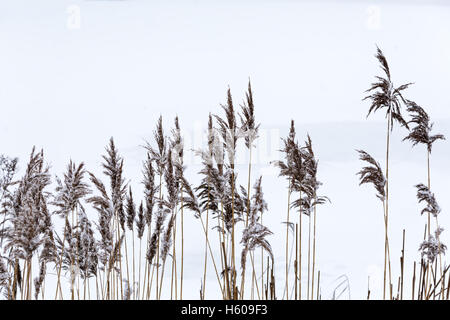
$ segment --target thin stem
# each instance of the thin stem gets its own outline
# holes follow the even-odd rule
[[[298,266],[298,224],[296,224],[295,227],[295,240],[296,238],[295,245],[295,261],[294,265],[295,283],[295,300],[299,299],[298,298],[298,284],[297,280]]]
[[[180,279],[180,300],[183,300],[183,289],[184,269],[184,218],[183,201],[181,200],[181,267],[180,274],[181,272]],[[181,199],[183,198],[183,191],[181,194]]]
[[[311,252],[310,254],[311,248],[311,215],[309,215],[308,218],[308,249],[307,260],[308,264],[307,269],[307,293],[307,298],[309,301],[310,297],[310,276],[311,258]]]
[[[206,215],[206,223],[205,246],[204,265],[203,284],[202,294],[202,298],[203,300],[205,299],[206,281],[207,263],[208,249],[208,241],[209,221],[209,183],[208,186],[208,201]],[[220,280],[219,283],[220,285]]]
[[[137,295],[137,299],[140,299],[139,295],[140,291],[141,283],[141,259],[142,253],[141,249],[142,245],[142,238],[140,238],[139,241],[139,261],[138,274],[138,278]]]
[[[314,217],[313,238],[313,253],[312,272],[312,283],[311,290],[312,290],[311,294],[311,298],[313,301],[314,297],[314,288],[315,270],[315,265],[316,247],[316,206],[314,206],[314,213],[313,211]]]
[[[385,211],[385,253],[384,274],[383,297],[385,300],[386,280],[386,271],[387,273],[386,266],[388,257],[389,245],[388,240],[388,236],[389,206],[389,159],[390,139],[391,123],[391,119],[392,115],[389,112],[387,119],[387,123],[386,158],[386,188]],[[392,285],[390,267],[389,268],[389,272],[390,296],[392,300]],[[388,264],[390,265],[390,258]]]
[[[291,181],[289,180],[288,196],[287,211],[286,232],[286,242],[285,257],[286,255],[285,262],[285,284],[286,300],[289,300],[289,279],[288,274],[289,270],[289,266],[288,262],[289,258],[289,225],[290,209],[290,205],[291,185]]]
[[[66,216],[65,223],[64,232],[62,244],[62,249],[59,261],[58,267],[57,278],[57,282],[55,296],[55,301],[57,298],[58,294],[58,290],[59,290],[61,294],[61,299],[62,297],[62,292],[60,284],[60,276],[62,264],[62,261],[65,249],[65,240],[66,234],[65,230],[67,226],[68,222],[68,220]]]
[[[251,141],[249,147],[249,153],[248,174],[247,195],[247,212],[245,224],[245,227],[248,227],[248,223],[250,212],[250,195],[251,189],[250,191],[251,171],[252,151]],[[242,276],[241,292],[241,296],[243,299],[244,295],[245,281],[244,282],[245,274],[245,269]],[[252,274],[252,284],[255,278],[255,271],[253,267]]]
[[[232,169],[232,225],[231,246],[231,260],[232,282],[232,296],[234,300],[237,299],[236,280],[236,274],[235,253],[235,219],[234,215],[235,205],[235,182],[234,163],[231,165]]]

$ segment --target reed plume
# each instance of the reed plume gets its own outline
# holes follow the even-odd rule
[[[402,91],[408,88],[412,83],[405,84],[395,87],[392,81],[390,71],[387,60],[382,51],[377,47],[377,53],[375,56],[379,63],[386,77],[375,76],[376,80],[366,92],[371,94],[365,97],[363,100],[370,100],[371,105],[367,114],[367,118],[372,113],[374,113],[381,109],[385,109],[386,115],[388,122],[388,128],[393,129],[394,120],[404,127],[409,128],[401,113],[401,108],[402,104],[406,104],[406,100],[402,97]]]
[[[423,213],[434,215],[432,216],[437,217],[441,211],[441,210],[435,198],[435,196],[433,192],[432,194],[428,187],[423,184],[418,184],[417,186],[416,184],[417,192],[417,197],[419,201],[419,203],[424,202],[426,203],[426,207],[422,209],[421,214],[425,214]]]
[[[407,106],[407,110],[411,116],[411,120],[407,123],[414,124],[409,133],[402,141],[408,140],[415,146],[421,144],[425,145],[429,154],[431,154],[433,144],[438,140],[445,140],[444,135],[440,134],[432,135],[431,132],[433,128],[433,123],[431,123],[428,115],[424,109],[413,101],[406,100]]]
[[[78,243],[79,245],[77,254],[78,256],[78,264],[80,271],[81,276],[84,281],[84,298],[86,294],[86,281],[89,281],[89,278],[97,276],[98,264],[98,243],[95,237],[93,226],[86,213],[84,207],[80,204],[79,217],[79,221],[76,232],[77,236],[79,239]]]
[[[70,161],[67,167],[67,170],[64,174],[64,181],[56,177],[57,186],[55,190],[56,194],[53,202],[51,203],[57,208],[54,213],[66,219],[70,213],[75,211],[79,205],[81,200],[82,199],[91,192],[88,184],[84,182],[84,176],[86,172],[84,168],[84,163],[81,163],[77,166],[74,162]]]
[[[446,245],[439,241],[439,237],[441,233],[442,233],[444,229],[443,228],[439,228],[435,231],[434,235],[429,235],[427,240],[423,241],[420,246],[419,249],[423,258],[424,256],[426,260],[431,264],[435,261],[436,257],[440,256],[441,254],[445,254],[446,249],[447,249]]]
[[[144,186],[145,211],[145,221],[148,227],[150,227],[152,222],[153,210],[155,203],[155,196],[160,187],[155,184],[155,173],[152,162],[153,162],[148,152],[146,161],[144,163],[144,168],[143,172],[144,178],[142,182]]]
[[[155,227],[153,231],[152,236],[149,241],[149,244],[147,254],[147,259],[150,266],[158,252],[159,248],[158,243],[163,229],[163,225],[167,217],[171,212],[168,208],[164,206],[164,201],[159,201],[157,205],[158,205],[156,213]],[[155,263],[159,264],[159,261]]]
[[[6,207],[9,223],[4,229],[3,236],[6,241],[4,251],[10,250],[8,259],[15,262],[14,273],[12,299],[16,298],[16,285],[19,279],[20,260],[24,260],[25,282],[25,286],[22,292],[24,299],[31,299],[32,293],[32,259],[34,255],[44,243],[46,238],[45,228],[41,228],[47,219],[46,205],[48,201],[49,193],[44,190],[50,183],[49,167],[44,166],[44,155],[42,151],[35,153],[35,148],[33,147],[27,167],[24,176],[18,183],[18,187],[12,195],[11,199]]]
[[[12,185],[17,184],[13,180],[15,173],[16,175],[18,159],[16,158],[10,158],[0,154],[0,214],[3,214],[3,218],[1,223],[0,238],[0,249],[3,244],[3,236],[5,228],[7,215],[7,210],[8,204],[12,199],[12,194],[10,188]]]
[[[8,224],[10,209],[11,211],[14,199],[13,193],[10,187],[16,184],[13,180],[17,170],[18,158],[10,158],[0,154],[0,212],[3,216],[0,226],[0,248],[3,248],[3,240],[5,236],[6,226]],[[15,270],[20,266],[16,263],[1,256],[0,253],[0,294],[4,295],[6,299],[10,300],[14,298],[16,290],[15,291],[16,286],[13,287],[12,273],[8,271],[8,265],[12,264],[16,266]],[[20,271],[18,275],[14,280],[14,284],[21,284]]]
[[[142,245],[142,238],[144,234],[145,230],[146,222],[144,212],[144,206],[142,201],[141,200],[137,214],[137,218],[135,219],[137,234],[137,236],[139,240],[138,271],[138,277],[136,293],[138,298],[139,298],[140,291],[141,275],[141,257],[142,249],[141,251]]]
[[[266,251],[271,259],[272,263],[274,262],[273,253],[270,243],[265,238],[273,233],[271,231],[260,223],[263,213],[269,208],[263,197],[262,185],[262,176],[256,182],[254,186],[254,194],[252,197],[252,202],[247,211],[249,213],[247,226],[243,231],[241,242],[243,245],[243,249],[241,253],[241,267],[242,271],[241,290],[241,294],[243,297],[243,292],[245,277],[246,261],[248,253],[253,251],[258,247]],[[248,196],[245,192],[244,187],[242,191],[244,195],[244,199],[247,200]],[[244,201],[245,205],[251,202],[249,201]]]
[[[6,194],[8,194],[8,189],[11,185],[13,182],[13,178],[17,170],[17,168],[18,158],[10,158],[3,155],[0,155],[0,203],[2,202]]]
[[[386,194],[385,191],[386,180],[380,165],[375,159],[366,152],[362,150],[356,150],[359,154],[360,160],[368,163],[369,165],[361,169],[358,173],[360,181],[360,185],[365,184],[372,184],[378,193],[376,194],[377,198],[384,202]]]
[[[137,235],[138,239],[141,239],[144,233],[145,229],[145,225],[144,206],[142,202],[141,202],[137,213],[137,217],[135,220]]]
[[[134,224],[136,213],[136,209],[131,188],[130,186],[129,188],[129,192],[127,197],[126,198],[126,218],[127,226],[130,231],[134,230]]]
[[[147,252],[150,239],[152,236],[152,232],[151,228],[153,216],[153,211],[156,201],[156,194],[159,190],[160,186],[156,184],[155,179],[155,171],[153,165],[153,160],[150,151],[147,151],[147,157],[144,163],[142,184],[144,185],[144,196],[145,210],[144,217],[148,232],[147,235]],[[144,275],[144,279],[142,293],[143,298],[146,282],[149,278],[150,268],[148,264],[148,260],[146,258],[145,262]]]
[[[136,208],[132,192],[130,185],[128,195],[126,199],[126,207],[125,205],[126,210],[127,224],[128,229],[132,232],[132,270],[133,278],[131,292],[136,293],[134,287],[136,283],[135,276],[135,259],[134,226],[136,214]],[[128,271],[128,252],[126,252],[127,262],[127,276],[128,278],[127,280],[128,286],[131,279]],[[125,248],[127,248],[127,245],[125,241]]]

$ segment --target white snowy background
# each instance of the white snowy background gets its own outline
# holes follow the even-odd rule
[[[369,274],[372,297],[381,298],[384,243],[382,208],[371,186],[359,187],[356,173],[362,166],[354,149],[364,149],[384,165],[385,139],[385,121],[382,112],[366,118],[369,103],[363,100],[364,91],[381,71],[374,56],[377,44],[387,57],[395,85],[414,82],[404,95],[426,108],[435,124],[435,131],[450,137],[450,8],[446,1],[331,1],[154,1],[63,0],[45,1],[1,0],[0,5],[0,153],[19,158],[22,171],[33,145],[43,149],[53,175],[62,175],[69,160],[84,161],[89,171],[101,174],[101,157],[111,135],[125,160],[125,176],[134,188],[136,198],[140,200],[145,140],[151,141],[157,117],[162,113],[167,133],[172,126],[175,115],[179,116],[186,140],[186,148],[192,148],[188,141],[196,141],[206,126],[208,112],[221,114],[220,103],[226,102],[226,89],[230,86],[236,107],[242,102],[249,77],[253,86],[257,121],[261,123],[262,141],[267,144],[254,158],[253,180],[263,173],[263,188],[269,208],[263,221],[275,232],[270,238],[276,257],[278,297],[283,295],[285,227],[280,223],[286,219],[286,183],[268,164],[277,157],[279,138],[285,136],[291,119],[295,119],[299,140],[311,135],[319,162],[319,179],[324,183],[321,192],[333,202],[322,206],[317,211],[318,227],[317,267],[321,272],[322,298],[330,298],[340,276],[348,276],[352,299],[365,299]],[[390,181],[390,224],[392,271],[398,276],[402,231],[406,228],[406,279],[411,279],[412,261],[420,256],[417,250],[422,237],[425,220],[416,201],[414,184],[426,182],[426,153],[422,145],[413,149],[410,143],[400,141],[406,134],[405,129],[395,126],[392,139]],[[184,297],[198,299],[202,274],[204,242],[199,221],[187,217]],[[445,142],[436,142],[432,157],[432,188],[442,208],[440,223],[445,229],[450,227],[448,187],[450,182],[449,145]],[[219,294],[214,273],[209,262],[207,298],[218,298]],[[198,160],[187,153],[188,175],[193,179],[199,169]],[[242,164],[239,179],[246,186],[246,165]],[[450,244],[450,228],[441,237],[443,242]],[[91,208],[88,215],[95,220],[97,215]],[[48,296],[54,295],[49,283]]]

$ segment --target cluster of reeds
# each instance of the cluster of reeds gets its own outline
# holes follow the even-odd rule
[[[273,163],[280,169],[280,176],[285,176],[288,180],[288,191],[286,229],[285,276],[285,284],[284,297],[288,299],[293,296],[296,299],[314,299],[316,272],[316,219],[317,205],[323,204],[328,198],[317,194],[321,182],[317,180],[317,174],[318,162],[315,157],[312,146],[312,140],[308,134],[304,146],[301,146],[296,139],[294,120],[292,120],[289,134],[287,138],[283,139],[283,149],[281,150],[285,156],[285,160],[277,161]],[[304,226],[301,219],[304,214],[308,218],[307,245],[307,266],[306,289],[302,282],[302,235],[304,238]],[[295,245],[294,276],[294,283],[291,288],[289,284],[290,277],[291,259],[290,255],[291,251]],[[317,283],[316,298],[320,297],[319,283],[320,279],[320,270],[317,275]],[[291,209],[295,209],[298,213],[298,219],[291,218]],[[292,231],[294,245],[289,244],[289,235]],[[313,224],[313,230],[311,236],[311,228]],[[293,223],[296,219],[299,223]],[[307,292],[302,296],[303,291]],[[293,289],[294,294],[290,293]]]
[[[186,194],[184,198],[185,206],[195,213],[196,217],[200,219],[206,240],[205,259],[204,267],[206,272],[208,251],[213,263],[218,283],[224,299],[243,299],[245,295],[245,280],[247,269],[247,258],[250,257],[251,267],[251,297],[254,298],[255,290],[258,298],[263,299],[275,298],[275,281],[273,271],[274,258],[271,246],[266,237],[272,233],[262,222],[263,213],[267,210],[267,205],[263,198],[261,178],[257,179],[251,195],[251,155],[255,140],[258,136],[258,126],[255,120],[253,96],[251,86],[249,82],[245,102],[241,105],[240,124],[234,106],[230,89],[227,93],[227,103],[222,106],[225,116],[209,115],[208,122],[208,133],[207,146],[202,150],[195,151],[202,159],[202,168],[200,172],[202,179],[200,185],[192,189],[185,179],[181,181]],[[243,139],[249,153],[249,161],[247,183],[247,189],[238,183],[235,165],[236,149],[238,142]],[[210,218],[215,219],[214,228],[217,233],[219,257],[215,257],[209,242],[211,235],[208,231]],[[255,251],[257,247],[261,248],[261,265],[259,269],[255,260]],[[242,244],[240,259],[240,273],[238,269],[236,246]],[[243,230],[240,242],[236,233],[238,224],[242,225]],[[205,272],[204,274],[201,293],[201,298],[205,299]],[[267,256],[267,265],[264,260],[264,252]],[[258,278],[262,279],[258,286]]]
[[[197,187],[187,181],[183,159],[183,143],[178,116],[169,135],[164,132],[162,116],[158,119],[153,140],[146,143],[147,156],[143,164],[143,193],[140,203],[136,202],[131,183],[124,178],[123,161],[112,137],[106,149],[102,166],[105,180],[87,171],[83,163],[77,164],[70,161],[62,178],[55,178],[56,189],[52,193],[49,169],[44,163],[44,154],[33,149],[24,177],[15,181],[17,159],[1,158],[1,203],[2,207],[0,276],[2,293],[9,299],[45,298],[45,280],[48,274],[56,274],[56,287],[53,299],[63,299],[68,297],[64,289],[68,278],[68,292],[71,299],[161,299],[163,291],[168,290],[164,296],[173,299],[183,299],[185,230],[184,221],[186,213],[198,220],[200,229],[205,234],[205,252],[199,298],[206,299],[206,278],[208,262],[212,262],[223,299],[244,299],[246,275],[251,273],[252,297],[275,299],[274,255],[267,237],[273,233],[262,222],[263,213],[267,211],[267,205],[263,197],[262,178],[257,178],[252,191],[251,156],[259,126],[256,122],[252,90],[250,83],[240,112],[236,112],[229,89],[226,104],[222,105],[224,116],[210,115],[208,119],[208,142],[204,150],[195,151],[202,160],[201,181]],[[242,140],[250,156],[246,188],[239,184],[235,164],[236,147]],[[61,232],[55,230],[53,222],[59,216],[64,226]],[[218,248],[213,248],[210,239],[216,233]],[[261,248],[260,267],[256,261],[255,251]],[[96,221],[91,220],[91,209],[97,212]],[[33,264],[39,267],[33,274]],[[250,256],[251,268],[246,265]],[[49,265],[54,272],[46,272]]]
[[[43,151],[33,149],[22,177],[16,178],[18,160],[0,156],[0,291],[6,299],[137,299],[183,299],[185,270],[185,246],[188,241],[185,233],[200,232],[204,235],[204,253],[199,272],[200,299],[208,298],[207,272],[214,273],[221,298],[226,299],[321,299],[320,270],[317,263],[318,207],[330,200],[319,193],[322,184],[318,179],[318,160],[315,154],[311,138],[308,134],[302,144],[298,141],[293,119],[287,137],[281,140],[283,159],[272,163],[287,180],[287,194],[284,262],[279,260],[284,270],[277,296],[274,253],[268,237],[273,234],[263,220],[269,209],[264,197],[261,177],[252,176],[252,159],[259,128],[256,118],[252,88],[250,81],[240,110],[236,110],[229,88],[226,97],[226,103],[221,106],[223,115],[209,114],[207,121],[207,143],[202,149],[194,150],[201,162],[199,183],[193,184],[188,180],[183,159],[185,149],[178,116],[171,130],[164,130],[162,115],[157,121],[152,141],[146,141],[141,183],[144,192],[140,195],[133,191],[133,181],[125,179],[123,158],[111,137],[102,159],[103,177],[86,170],[84,164],[70,161],[63,176],[52,181],[49,168],[45,163]],[[417,199],[426,204],[421,213],[427,216],[424,239],[418,246],[421,256],[417,274],[415,261],[412,279],[412,299],[449,299],[450,277],[443,258],[447,247],[440,240],[442,229],[437,220],[441,210],[431,189],[430,159],[433,143],[445,137],[430,134],[433,126],[426,111],[413,101],[404,98],[403,92],[410,84],[394,87],[386,58],[378,48],[376,56],[385,75],[376,77],[365,98],[371,102],[368,114],[385,109],[387,124],[385,168],[367,152],[358,149],[360,159],[368,164],[358,173],[361,184],[372,183],[382,204],[384,227],[384,257],[383,298],[404,299],[405,229],[400,260],[401,269],[395,294],[391,261],[389,222],[389,161],[391,133],[396,122],[410,131],[405,138],[414,145],[425,144],[427,153],[427,184],[417,184]],[[241,182],[236,162],[236,151],[239,144],[244,145],[248,153],[248,166]],[[334,291],[333,298],[341,296],[348,279],[339,278],[341,282]],[[54,292],[46,293],[46,279],[57,277]],[[196,219],[198,230],[186,230],[184,219]],[[405,107],[410,116],[409,122],[403,118],[402,111]],[[62,231],[54,226],[63,223]],[[432,233],[432,217],[435,225]]]
[[[403,91],[409,87],[411,83],[395,87],[392,81],[387,59],[378,47],[376,57],[384,73],[384,77],[376,75],[376,80],[366,92],[371,93],[363,99],[371,102],[368,114],[384,109],[387,121],[386,164],[384,173],[379,163],[366,152],[358,149],[360,160],[367,162],[369,166],[363,167],[359,173],[360,184],[371,183],[377,191],[377,197],[382,201],[385,232],[384,243],[384,261],[383,300],[387,295],[387,286],[389,293],[388,299],[403,299],[405,259],[405,230],[403,230],[402,247],[400,261],[400,273],[397,284],[397,294],[394,287],[389,240],[389,166],[390,136],[395,121],[407,129],[408,133],[403,141],[409,140],[413,146],[421,144],[426,146],[427,158],[427,184],[420,183],[416,185],[418,202],[424,202],[427,206],[420,212],[428,217],[425,226],[424,241],[417,247],[421,253],[421,258],[419,266],[419,277],[417,281],[416,270],[416,261],[413,268],[411,299],[448,299],[449,293],[450,278],[446,274],[448,269],[442,264],[442,257],[445,253],[447,247],[438,239],[443,230],[438,221],[438,216],[441,211],[434,195],[431,191],[430,158],[433,144],[438,140],[445,140],[442,134],[432,135],[432,124],[426,111],[414,101],[407,99],[403,96]],[[406,109],[410,117],[409,121],[405,120],[401,112],[402,108]],[[435,218],[435,231],[431,233],[431,215]]]

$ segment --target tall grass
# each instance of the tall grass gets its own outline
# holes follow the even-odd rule
[[[385,203],[385,258],[384,269],[383,300],[386,295],[386,278],[387,268],[389,268],[389,287],[390,297],[392,300],[392,281],[389,252],[389,164],[390,140],[394,123],[395,121],[408,129],[408,124],[403,118],[401,112],[402,105],[406,103],[401,92],[409,87],[411,83],[405,84],[395,87],[391,78],[391,75],[387,60],[381,50],[377,47],[377,52],[375,56],[379,63],[385,75],[384,77],[376,76],[376,80],[366,92],[371,94],[365,97],[364,100],[369,100],[371,104],[367,116],[379,110],[385,109],[385,115],[387,122],[386,147],[386,167],[385,171],[386,181],[385,190],[386,188]]]
[[[270,205],[264,200],[263,177],[255,177],[252,164],[260,124],[256,120],[255,94],[249,81],[240,110],[236,110],[230,87],[226,93],[226,101],[221,107],[222,114],[208,114],[206,145],[194,152],[201,162],[198,182],[189,181],[184,159],[184,143],[177,115],[170,130],[165,130],[162,115],[157,121],[152,140],[146,142],[142,176],[125,179],[124,160],[112,137],[108,142],[102,160],[103,176],[95,175],[86,169],[84,163],[76,164],[70,160],[61,179],[56,176],[53,190],[51,175],[42,150],[38,152],[33,148],[22,177],[18,177],[17,160],[0,155],[0,249],[0,291],[6,299],[17,300],[42,299],[99,299],[112,300],[181,299],[198,289],[200,300],[218,294],[224,299],[322,299],[319,244],[321,223],[319,206],[330,201],[320,193],[319,163],[311,137],[307,135],[302,143],[298,140],[294,120],[290,121],[289,135],[282,139],[281,160],[272,163],[287,182],[286,199]],[[367,91],[370,104],[368,115],[384,109],[387,123],[385,168],[367,152],[358,149],[359,158],[366,164],[358,173],[360,184],[372,184],[383,209],[384,241],[383,299],[405,299],[404,282],[412,282],[411,299],[448,299],[450,277],[444,259],[446,248],[440,236],[443,231],[438,219],[441,209],[431,188],[431,172],[430,159],[433,143],[444,138],[443,134],[431,135],[432,124],[426,111],[413,101],[403,97],[403,92],[410,84],[394,87],[387,59],[378,48],[376,56],[384,75],[378,77]],[[416,184],[418,202],[425,205],[420,213],[427,216],[423,241],[417,245],[421,255],[420,261],[414,261],[412,274],[407,274],[405,246],[407,230],[402,230],[398,277],[391,266],[391,234],[389,228],[389,165],[393,124],[398,123],[410,130],[405,139],[415,145],[424,144],[427,152],[426,183]],[[284,207],[288,212],[279,219],[284,231],[284,261],[278,261],[269,239],[273,234],[264,217]],[[348,278],[341,276],[331,298],[336,299],[350,292]],[[245,146],[248,160],[242,174],[236,163],[237,146]],[[197,289],[185,284],[186,263],[195,272],[200,280]],[[192,259],[185,256],[185,247],[199,246],[201,257],[192,267]],[[202,235],[201,244],[191,240],[193,232]],[[186,219],[195,221],[195,230],[187,229]],[[405,120],[401,112],[404,107],[412,119]],[[53,293],[48,291],[50,279],[56,283]],[[379,298],[368,288],[367,298]],[[431,217],[435,220],[436,231],[431,231]],[[283,275],[276,274],[276,265],[283,270]],[[137,192],[137,183],[141,183],[142,193]],[[213,293],[212,278],[217,290]]]

